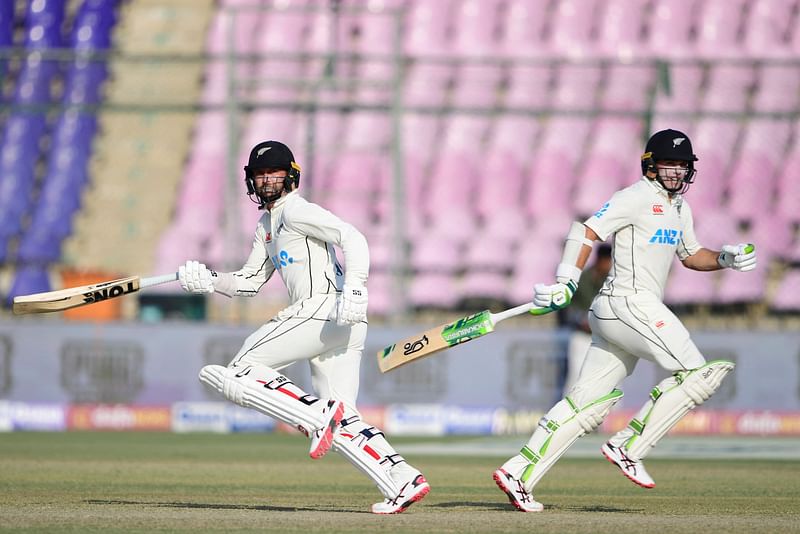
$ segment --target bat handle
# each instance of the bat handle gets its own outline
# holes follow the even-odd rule
[[[537,308],[534,304],[529,302],[529,303],[524,304],[517,306],[496,314],[491,314],[494,323],[496,323],[505,319],[526,313],[532,309]]]
[[[178,280],[178,272],[144,278],[140,279],[140,288],[144,288],[176,281]]]

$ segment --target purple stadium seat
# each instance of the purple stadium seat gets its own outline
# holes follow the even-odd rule
[[[672,0],[655,0],[650,9],[649,24],[649,50],[652,55],[673,59],[691,57],[693,53],[692,37],[695,29],[692,23],[697,17],[698,10],[703,4],[704,0],[683,0],[676,2]]]
[[[50,291],[52,289],[48,274],[45,268],[39,265],[28,265],[19,268],[16,272],[10,289],[7,296],[6,305],[11,306],[14,296],[24,295]]]
[[[728,112],[742,112],[746,111],[750,94],[754,85],[755,75],[754,69],[749,65],[744,65],[720,63],[710,68],[708,84],[703,101],[703,109],[707,111]]]
[[[714,274],[702,273],[686,268],[676,259],[672,267],[665,291],[664,300],[667,304],[679,305],[696,304],[704,304],[709,303],[713,300],[716,277]]]
[[[736,303],[752,303],[764,300],[766,296],[766,286],[767,262],[762,260],[759,267],[752,271],[743,273],[728,269],[721,271],[719,285],[716,290],[714,298],[714,302],[725,304]]]
[[[697,35],[696,52],[702,57],[707,57],[712,59],[737,57],[741,55],[742,45],[738,38],[738,30],[743,21],[744,11],[749,0],[705,0],[700,19]]]
[[[427,308],[448,309],[453,307],[460,298],[459,289],[453,276],[448,274],[431,273],[417,275],[411,281],[408,288],[408,299],[411,306],[418,308]]]
[[[531,2],[527,0],[509,0],[506,6],[503,24],[504,28],[502,35],[501,49],[503,54],[510,57],[546,57],[550,54],[544,31],[548,27],[550,10],[548,2]]]
[[[753,99],[753,110],[760,112],[779,112],[790,113],[797,109],[800,104],[800,71],[794,66],[782,64],[763,64],[760,69],[758,77],[757,89]]]
[[[746,19],[746,24],[744,48],[747,55],[756,59],[769,58],[790,58],[792,53],[788,41],[784,37],[790,32],[796,0],[762,0],[751,2],[751,8]]]

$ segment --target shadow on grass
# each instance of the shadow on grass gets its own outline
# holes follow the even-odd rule
[[[362,510],[352,510],[317,507],[286,506],[233,504],[186,502],[158,502],[138,501],[95,499],[89,499],[82,501],[88,504],[105,505],[124,505],[149,506],[171,508],[204,509],[231,510],[248,510],[282,512],[295,512],[302,511],[320,512],[369,513]]]
[[[595,512],[633,514],[640,514],[644,513],[644,509],[619,508],[615,507],[600,505],[578,506],[545,505],[545,512],[550,511],[577,512]],[[490,511],[499,511],[518,512],[510,503],[497,503],[477,502],[459,501],[457,502],[446,502],[426,505],[427,508],[440,508],[444,509],[465,508],[476,508]]]

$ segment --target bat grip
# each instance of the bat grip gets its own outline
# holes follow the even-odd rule
[[[178,280],[178,272],[144,278],[140,279],[140,288],[144,288],[176,281]]]
[[[505,319],[526,313],[532,309],[538,308],[534,304],[529,302],[525,304],[520,305],[496,314],[492,314],[493,321],[496,323]]]

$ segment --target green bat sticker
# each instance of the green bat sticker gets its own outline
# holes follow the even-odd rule
[[[479,337],[493,331],[494,327],[491,320],[489,311],[487,310],[461,319],[454,323],[444,327],[441,334],[444,340],[451,346]]]

